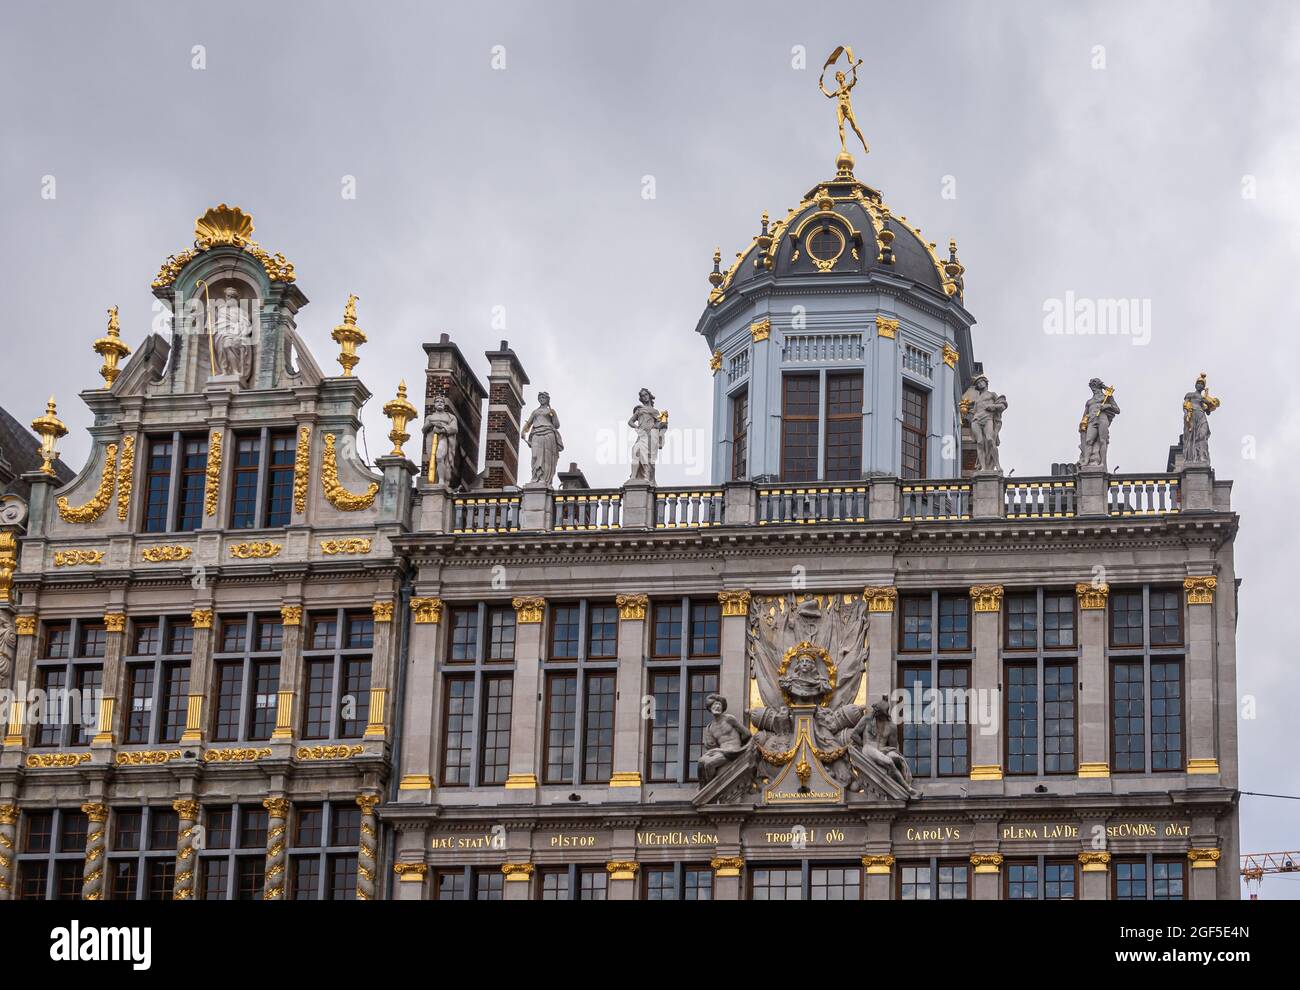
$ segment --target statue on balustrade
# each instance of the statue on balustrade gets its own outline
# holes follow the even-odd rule
[[[961,400],[962,413],[967,415],[974,441],[978,472],[1002,473],[998,451],[1003,412],[1008,408],[1007,399],[989,390],[987,376],[979,374]]]
[[[752,736],[748,728],[734,716],[727,714],[727,699],[717,694],[709,694],[706,699],[706,705],[713,718],[702,730],[702,753],[698,762],[699,779],[702,785],[710,781],[733,760],[745,752],[752,742]]]
[[[548,392],[539,392],[538,405],[529,416],[522,429],[522,436],[530,446],[532,475],[530,485],[535,486],[551,487],[558,461],[559,454],[565,449],[559,432],[560,424],[558,416],[550,404],[550,398]]]
[[[428,465],[427,480],[432,484],[449,487],[453,477],[458,438],[458,422],[449,409],[444,395],[435,395],[432,402],[433,410],[424,420],[423,431],[425,438],[425,454]]]
[[[627,424],[635,431],[636,436],[631,454],[632,469],[629,481],[655,484],[655,464],[659,451],[663,448],[668,422],[668,412],[655,409],[653,393],[643,388],[639,394],[639,402]]]
[[[1210,395],[1207,389],[1207,376],[1203,371],[1194,384],[1194,390],[1186,394],[1183,401],[1184,421],[1182,441],[1183,464],[1208,466],[1210,462],[1209,443],[1210,430],[1208,416],[1220,406],[1220,400]]]
[[[1113,397],[1114,388],[1106,386],[1100,379],[1094,378],[1088,383],[1092,393],[1085,404],[1083,416],[1079,424],[1080,438],[1080,468],[1099,467],[1105,469],[1107,465],[1110,423],[1121,412]]]

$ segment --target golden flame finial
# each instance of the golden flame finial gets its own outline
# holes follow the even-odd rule
[[[406,431],[407,426],[419,413],[407,397],[407,389],[404,379],[399,384],[395,398],[384,405],[382,411],[392,421],[392,428],[387,437],[395,444],[390,456],[404,457],[403,445],[411,437]]]
[[[356,303],[359,297],[354,294],[349,293],[344,309],[343,323],[335,327],[331,335],[332,339],[341,346],[341,351],[337,359],[343,369],[343,377],[351,377],[353,369],[359,361],[357,346],[367,342],[367,336],[356,324]]]
[[[120,370],[118,366],[121,359],[131,353],[131,349],[120,340],[119,307],[115,305],[107,310],[108,320],[105,336],[99,338],[93,342],[92,349],[104,359],[100,372],[105,381],[104,388],[111,388]]]
[[[58,452],[55,448],[56,441],[67,434],[67,428],[57,417],[55,398],[52,394],[48,400],[45,414],[32,421],[31,428],[41,439],[40,454],[42,458],[41,472],[54,476],[53,462],[58,456]]]

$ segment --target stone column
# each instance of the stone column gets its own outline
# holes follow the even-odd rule
[[[367,725],[364,734],[365,738],[384,739],[386,734],[387,695],[391,665],[389,659],[394,639],[392,632],[395,606],[393,600],[375,600],[372,605],[372,613],[374,620],[374,634],[371,665],[371,684]]]
[[[91,744],[113,746],[115,739],[115,699],[124,693],[125,667],[121,659],[124,653],[126,615],[120,606],[110,606],[103,616],[106,632],[105,651],[102,672],[103,693],[101,697],[97,729]]]
[[[1109,895],[1109,866],[1112,855],[1107,851],[1085,851],[1078,854],[1081,873],[1081,900],[1107,900]]]
[[[1109,588],[1106,583],[1077,583],[1076,588],[1080,622],[1080,650],[1078,678],[1081,685],[1079,703],[1079,765],[1080,791],[1109,791],[1108,736],[1108,673],[1106,659],[1106,610]]]
[[[181,738],[182,743],[201,743],[203,739],[204,709],[207,692],[211,688],[212,670],[214,611],[210,608],[196,608],[190,613],[194,632],[192,661],[186,727]]]
[[[711,860],[710,865],[714,872],[713,900],[737,901],[741,899],[741,880],[744,861],[740,855],[733,856],[717,856]]]
[[[437,660],[440,647],[439,631],[443,604],[440,598],[429,596],[416,596],[409,600],[414,623],[410,626],[405,694],[404,733],[400,755],[399,803],[407,800],[430,801],[434,786],[435,726],[434,715],[437,704]],[[404,877],[398,893],[404,894],[411,880]]]
[[[889,695],[894,690],[894,640],[893,615],[897,598],[897,589],[891,586],[868,586],[863,589],[863,596],[868,600],[869,620],[867,639],[868,646],[867,667],[867,700],[870,705]]]
[[[280,674],[278,683],[276,725],[271,737],[272,741],[290,741],[297,734],[297,708],[295,701],[297,687],[302,675],[302,659],[303,633],[302,625],[303,607],[299,602],[281,605],[282,632]]]
[[[721,666],[719,682],[720,694],[728,701],[729,709],[734,713],[743,709],[746,698],[746,684],[748,675],[747,648],[748,617],[752,593],[746,590],[729,590],[720,592],[718,596],[721,607]]]
[[[36,648],[37,614],[19,614],[14,618],[17,638],[12,684],[14,693],[8,714],[8,724],[4,742],[5,748],[20,749],[25,746],[27,736],[26,713],[26,690],[33,686],[30,682],[31,664]]]
[[[616,700],[613,771],[609,787],[628,789],[610,796],[614,799],[638,801],[642,782],[640,752],[642,720],[642,681],[645,625],[649,600],[645,594],[624,594],[616,597],[619,616],[617,649]]]
[[[636,900],[636,883],[639,864],[634,861],[609,861],[606,868],[609,878],[607,900]]]
[[[1188,899],[1199,900],[1217,900],[1217,890],[1218,868],[1221,852],[1218,848],[1190,848],[1188,855],[1190,870],[1190,881],[1187,893]]]
[[[88,818],[88,822],[82,892],[82,899],[92,901],[101,900],[103,896],[106,841],[106,822],[109,814],[107,805],[97,802],[89,802],[81,805],[81,810]]]
[[[971,782],[982,782],[972,789],[972,793],[1001,793],[1003,773],[1001,763],[1002,745],[1001,708],[999,691],[1000,675],[1000,659],[1001,607],[1004,588],[1000,585],[975,585],[970,588],[974,616],[973,631],[975,654],[972,685],[980,699],[997,698],[994,710],[999,723],[997,732],[990,732],[986,726],[971,723]],[[982,711],[986,706],[981,699],[978,706]],[[968,710],[968,719],[977,713]]]
[[[534,871],[533,864],[527,862],[503,863],[502,870],[505,878],[503,892],[503,900],[530,900],[531,879]]]
[[[359,795],[355,800],[361,810],[356,889],[356,900],[374,900],[378,897],[377,883],[378,871],[377,852],[378,844],[376,807],[381,803],[380,795],[371,793]]]
[[[191,799],[177,799],[171,805],[178,815],[177,852],[173,890],[173,900],[193,900],[195,891],[195,872],[197,868],[196,852],[194,839],[200,814],[200,806],[198,801]]]
[[[865,870],[866,882],[866,899],[871,900],[887,900],[893,898],[893,870],[896,858],[891,854],[870,854],[862,857],[862,863]]]
[[[285,900],[287,831],[287,824],[290,808],[290,801],[283,796],[275,796],[264,799],[263,804],[268,813],[267,848],[265,865],[264,900]]]
[[[1001,898],[1001,880],[1000,873],[1004,857],[999,853],[976,853],[971,855],[970,860],[974,873],[973,893],[976,900],[993,900]]]
[[[424,898],[424,889],[428,868],[425,863],[398,862],[394,865],[393,869],[398,878],[397,895],[397,900],[420,900]]]
[[[1215,711],[1216,695],[1214,652],[1215,638],[1214,603],[1217,580],[1214,576],[1187,577],[1184,581],[1186,604],[1186,734],[1187,773],[1193,775],[1191,783],[1202,783],[1212,786],[1218,783],[1219,768]]]
[[[12,885],[14,881],[14,865],[16,828],[20,814],[18,806],[12,803],[0,804],[0,901],[11,900],[14,896]]]
[[[534,800],[537,786],[537,737],[540,678],[540,661],[546,599],[537,596],[515,597],[512,602],[516,612],[515,670],[513,678],[509,772],[505,785],[507,799],[517,802]]]

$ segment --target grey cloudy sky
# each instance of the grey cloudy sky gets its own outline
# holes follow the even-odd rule
[[[329,374],[337,348],[327,339],[350,290],[369,338],[358,373],[375,394],[366,415],[369,452],[378,455],[387,424],[378,410],[403,376],[419,391],[425,342],[448,330],[483,374],[482,352],[508,337],[537,387],[548,389],[564,421],[566,446],[596,486],[619,484],[626,468],[599,462],[600,435],[626,420],[640,385],[650,386],[676,426],[709,441],[707,348],[694,334],[715,244],[727,259],[750,240],[763,209],[778,215],[833,169],[834,108],[815,91],[823,56],[844,41],[866,60],[854,105],[872,149],[856,173],[939,244],[958,238],[979,360],[1009,403],[1001,460],[1023,477],[1076,457],[1078,412],[1093,374],[1115,385],[1124,411],[1114,428],[1110,460],[1123,471],[1161,471],[1179,428],[1180,399],[1202,369],[1224,404],[1211,421],[1217,474],[1235,480],[1234,506],[1241,514],[1240,692],[1258,699],[1257,718],[1241,722],[1242,788],[1300,795],[1295,743],[1297,666],[1279,621],[1296,610],[1294,513],[1288,509],[1300,488],[1300,412],[1295,383],[1296,274],[1300,261],[1299,11],[1285,3],[986,2],[868,3],[251,3],[6,3],[0,17],[0,185],[4,374],[0,403],[24,420],[37,415],[52,390],[72,431],[62,448],[72,466],[84,463],[88,413],[73,393],[99,383],[89,342],[102,331],[106,306],[120,304],[124,337],[136,347],[152,321],[150,282],[163,258],[191,244],[193,218],[222,200],[252,213],[262,245],[289,256],[309,300],[298,327]],[[1151,338],[1045,335],[1044,303],[1064,296],[1150,300]],[[1300,803],[1243,797],[1243,852],[1300,848]],[[702,451],[660,471],[664,481],[704,480]],[[1300,878],[1266,880],[1264,896],[1300,896]],[[792,68],[792,49],[806,47],[809,70]],[[40,196],[45,175],[56,177],[57,199]],[[343,176],[356,177],[356,199],[341,197]],[[192,69],[193,46],[205,46],[206,69]],[[496,45],[505,46],[506,70],[491,66]],[[642,198],[645,175],[654,176],[655,198]]]

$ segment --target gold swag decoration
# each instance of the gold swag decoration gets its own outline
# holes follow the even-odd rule
[[[111,501],[114,489],[118,444],[111,443],[106,446],[106,455],[99,486],[95,495],[84,505],[76,507],[70,505],[67,498],[63,496],[58,498],[56,504],[60,516],[64,521],[72,523],[88,523],[99,519],[108,507]]]
[[[223,433],[219,431],[214,431],[210,433],[205,477],[204,498],[205,514],[210,517],[215,515],[217,511],[220,485],[222,456]]]
[[[322,491],[327,500],[337,509],[344,511],[355,511],[369,508],[373,503],[379,489],[378,483],[371,482],[366,491],[360,494],[351,492],[342,486],[338,477],[336,450],[336,435],[327,432],[324,436],[324,450],[321,469]]]
[[[120,458],[117,471],[117,514],[120,521],[126,521],[128,514],[133,487],[133,481],[135,438],[134,434],[128,434],[123,437]]]

